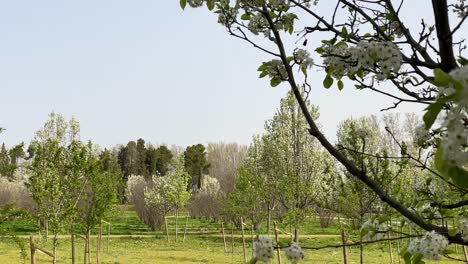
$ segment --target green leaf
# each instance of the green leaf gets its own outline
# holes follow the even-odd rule
[[[187,4],[187,0],[180,0],[180,6],[182,9],[186,9],[185,8]]]
[[[468,65],[468,59],[467,59],[462,56],[460,56],[457,61],[458,61],[459,64],[463,66],[466,65]]]
[[[455,236],[458,232],[459,231],[455,228],[449,228],[448,233],[449,236]]]
[[[449,164],[446,160],[443,159],[443,150],[440,146],[440,140],[437,140],[438,147],[434,159],[434,164],[437,170],[441,175],[447,179],[451,179],[452,183],[463,189],[468,189],[468,171],[463,168],[453,165]]]
[[[344,26],[343,26],[340,34],[340,38],[341,37],[345,39],[349,37],[347,36],[349,35],[346,27]]]
[[[259,78],[263,78],[268,75],[268,72],[267,71],[263,71],[262,73],[261,71],[261,75],[260,73]]]
[[[245,13],[241,16],[241,20],[250,20],[250,14],[246,13]]]
[[[267,65],[268,64],[264,63],[260,66],[259,67],[257,70],[258,71],[265,71],[267,69]]]
[[[449,75],[442,70],[437,68],[437,69],[434,70],[434,77],[433,84],[437,86],[445,86],[449,85],[451,79],[450,75]]]
[[[343,80],[339,80],[337,84],[338,86],[338,88],[340,91],[343,90],[344,86],[343,82],[341,81]]]
[[[386,15],[386,19],[392,21],[396,21],[396,17],[393,13],[389,13]]]
[[[420,253],[416,253],[418,254],[413,255],[412,259],[412,263],[415,264],[421,264],[425,262],[422,262],[423,255]]]
[[[438,115],[443,108],[444,104],[439,101],[436,101],[436,102],[430,105],[426,108],[426,112],[423,117],[424,122],[425,126],[426,129],[430,129],[434,123]]]
[[[411,264],[411,255],[412,257],[411,253],[410,253],[406,251],[404,251],[403,253],[402,251],[402,256],[405,262],[405,264]]]
[[[448,176],[452,179],[453,183],[459,187],[464,189],[468,189],[468,171],[464,169],[457,166],[450,166],[448,170]]]
[[[251,258],[247,264],[256,264],[257,262],[257,260],[254,256],[252,259]]]
[[[334,80],[333,79],[330,75],[327,75],[324,80],[323,82],[323,86],[328,89],[329,88],[332,86]]]
[[[215,5],[215,0],[207,0],[206,3],[207,6],[210,11],[212,11],[214,9]]]
[[[280,78],[275,78],[277,77],[273,78],[270,80],[270,84],[272,87],[276,87],[277,86],[282,82]]]
[[[322,54],[324,51],[323,47],[318,47],[320,48],[316,48],[315,51],[320,54]]]

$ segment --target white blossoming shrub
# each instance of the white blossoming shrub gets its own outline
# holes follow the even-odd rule
[[[202,188],[201,186],[200,192],[207,195],[216,196],[220,190],[220,184],[218,180],[214,177],[212,177],[208,175],[204,175],[202,179]]]
[[[363,242],[364,241],[368,241],[379,240],[384,238],[388,230],[388,225],[384,222],[385,223],[380,223],[378,219],[370,219],[365,222],[364,223],[360,229]]]
[[[140,184],[145,184],[145,180],[144,180],[143,176],[137,175],[130,175],[128,178],[125,191],[125,196],[130,203],[133,203],[136,195],[135,194],[135,187],[139,185]]]
[[[440,255],[447,249],[449,242],[444,236],[439,234],[433,231],[427,233],[422,237],[413,239],[410,243],[408,247],[407,252],[413,255],[418,253],[423,255],[423,257],[427,259],[436,260],[440,259]]]
[[[259,236],[254,242],[253,247],[254,253],[254,257],[258,260],[256,261],[264,262],[266,263],[271,261],[273,259],[274,255],[274,250],[272,238],[263,236]]]
[[[305,255],[303,251],[299,245],[297,243],[293,242],[292,242],[289,247],[285,249],[285,254],[287,258],[292,264],[296,264],[300,262],[299,261],[303,259]]]
[[[463,240],[466,242],[468,241],[468,218],[464,217],[459,220],[459,226],[458,228],[461,234]]]

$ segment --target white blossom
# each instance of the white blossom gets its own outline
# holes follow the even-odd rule
[[[301,70],[305,71],[310,68],[311,68],[313,64],[313,60],[310,56],[310,54],[308,51],[301,49],[297,49],[294,54],[294,58],[296,63],[300,65]]]
[[[384,238],[386,233],[388,230],[388,225],[385,223],[380,223],[377,218],[373,220],[371,219],[370,219],[365,222],[364,223],[361,228],[361,232],[366,231],[368,232],[362,237],[362,240],[367,241],[379,240]]]
[[[287,258],[292,264],[296,264],[300,262],[299,261],[303,259],[305,255],[303,251],[299,245],[297,243],[293,242],[292,242],[289,247],[285,249],[285,254]]]
[[[442,127],[446,130],[442,138],[442,142],[441,146],[443,151],[443,158],[451,164],[456,166],[463,167],[467,165],[468,161],[468,128],[465,121],[468,117],[467,110],[468,112],[468,64],[451,72],[450,75],[453,79],[460,83],[463,89],[460,95],[456,98],[452,108],[447,111],[442,123]],[[455,90],[452,84],[448,87],[439,87],[439,96],[449,96],[455,93]]]
[[[326,46],[324,63],[335,78],[340,78],[349,74],[355,74],[359,69],[375,71],[377,80],[385,80],[391,73],[400,71],[402,56],[400,51],[397,46],[391,42],[363,41],[365,40],[359,42],[356,46],[350,47],[345,44],[342,44],[334,46]]]
[[[254,257],[259,261],[264,262],[268,262],[272,260],[274,256],[274,252],[273,243],[272,239],[270,237],[260,236],[254,241],[253,247],[254,251]]]
[[[440,259],[440,255],[448,246],[449,242],[444,236],[439,234],[433,231],[427,233],[422,237],[413,239],[410,243],[407,250],[409,253],[414,254],[420,253],[427,259],[436,260]]]
[[[459,229],[463,240],[466,242],[468,241],[468,218],[464,217],[459,220]]]

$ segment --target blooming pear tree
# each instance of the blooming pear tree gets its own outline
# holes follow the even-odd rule
[[[380,200],[420,229],[426,232],[418,245],[410,247],[405,257],[416,263],[421,262],[421,255],[426,258],[436,258],[421,249],[436,246],[431,252],[444,253],[445,239],[449,243],[468,244],[462,233],[465,228],[465,222],[460,220],[466,214],[465,208],[468,204],[465,194],[468,187],[468,114],[468,60],[463,57],[466,28],[464,24],[468,15],[468,4],[463,0],[431,0],[432,15],[420,18],[421,23],[416,25],[407,24],[403,12],[408,4],[403,0],[336,0],[330,13],[320,8],[321,4],[330,5],[330,1],[293,0],[180,0],[181,8],[188,6],[195,8],[204,6],[218,15],[218,23],[225,27],[228,34],[249,44],[272,57],[258,68],[261,78],[269,78],[271,86],[286,85],[291,89],[309,126],[309,132],[348,172],[378,196]],[[422,138],[419,152],[427,155],[415,155],[408,152],[404,142],[398,142],[401,147],[400,157],[430,172],[432,178],[437,178],[446,192],[457,194],[455,202],[432,196],[430,206],[439,209],[444,218],[460,222],[460,228],[450,229],[445,225],[425,218],[389,192],[354,161],[350,159],[321,132],[306,103],[308,96],[312,96],[310,78],[316,79],[320,74],[311,71],[312,66],[323,70],[323,87],[330,88],[335,83],[341,91],[346,84],[353,82],[355,89],[372,91],[391,98],[395,103],[386,110],[398,107],[402,103],[424,105],[426,109],[423,117],[424,125],[420,130]],[[425,243],[435,236],[438,243]],[[318,38],[321,43],[310,46]]]

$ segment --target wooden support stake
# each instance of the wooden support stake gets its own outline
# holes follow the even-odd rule
[[[175,242],[177,242],[178,234],[178,209],[176,209],[175,224]]]
[[[169,241],[169,236],[168,225],[166,216],[164,216],[165,226],[167,241],[168,243]]]
[[[186,234],[187,228],[188,223],[189,215],[187,215],[186,218],[184,230],[183,241],[184,242],[186,238]]]
[[[108,254],[109,252],[109,248],[110,236],[111,226],[112,225],[108,224],[107,237],[107,246],[106,250]]]
[[[30,246],[31,260],[31,264],[36,264],[35,259],[35,248],[33,240],[33,236],[31,234],[30,239]]]
[[[75,264],[75,236],[73,232],[71,234],[71,249],[72,253],[71,251],[72,257],[71,255],[72,264]]]
[[[468,255],[467,251],[466,246],[463,245],[462,248],[463,246],[463,250],[465,261],[465,263],[468,263]]]
[[[346,264],[347,264],[347,254],[346,247],[347,241],[346,237],[345,232],[344,230],[341,230],[341,235],[343,247],[342,246],[343,258],[343,263]]]
[[[251,228],[251,246],[252,256],[254,255],[254,251],[253,247],[254,243],[254,226],[252,221]]]
[[[388,239],[388,247],[390,260],[390,264],[393,264],[394,262],[393,256],[392,241],[390,239],[390,232],[387,233]]]
[[[245,238],[244,233],[244,224],[242,216],[241,219],[241,225],[242,241],[243,251],[244,263],[247,263],[246,248]]]
[[[224,253],[227,254],[227,246],[226,242],[225,231],[224,227],[223,220],[221,220],[221,226],[223,239],[224,247]]]
[[[232,226],[231,229],[231,247],[232,245],[231,253],[234,254],[234,231]]]
[[[274,225],[275,239],[276,243],[278,244],[279,241],[278,236],[278,232],[277,225],[276,221],[274,221]],[[278,263],[281,264],[281,259],[280,250],[279,246],[277,249]]]

